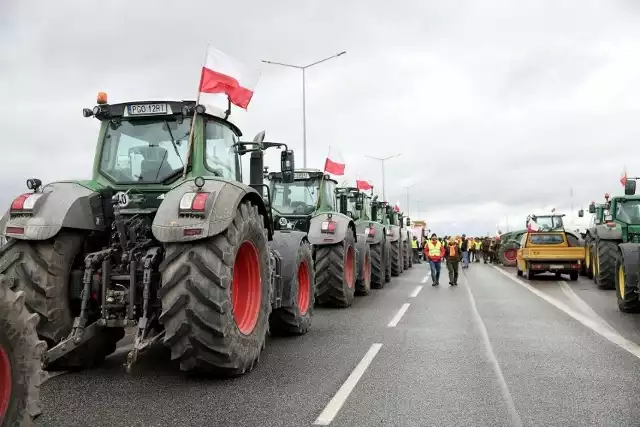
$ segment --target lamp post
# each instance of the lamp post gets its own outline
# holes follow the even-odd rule
[[[386,201],[385,194],[385,161],[389,160],[396,157],[400,156],[402,153],[398,153],[393,155],[383,158],[371,156],[365,156],[368,158],[380,161],[381,162],[382,180],[382,197],[383,201]]]
[[[310,68],[321,63],[340,56],[346,54],[346,50],[333,55],[324,59],[302,66],[272,61],[262,60],[263,63],[298,69],[302,70],[302,102],[303,106],[302,110],[303,130],[303,166],[305,169],[307,165],[306,122],[306,69]]]

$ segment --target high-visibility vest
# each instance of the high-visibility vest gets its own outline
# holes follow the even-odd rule
[[[427,247],[428,245],[428,255],[431,257],[439,257],[441,254],[441,249],[442,245],[439,241],[435,244],[434,244],[430,241],[429,241]]]
[[[418,248],[418,244],[417,240],[412,240],[412,248],[416,249]]]

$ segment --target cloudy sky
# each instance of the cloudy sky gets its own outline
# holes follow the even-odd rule
[[[112,102],[163,98],[194,99],[206,42],[263,71],[249,112],[235,111],[233,117],[248,138],[266,128],[268,139],[285,142],[297,150],[297,164],[302,165],[301,72],[259,63],[263,59],[304,65],[346,49],[348,54],[307,70],[307,131],[309,167],[322,167],[329,148],[339,151],[347,166],[346,180],[368,179],[381,190],[380,164],[364,156],[402,155],[386,163],[386,197],[406,209],[406,186],[410,184],[410,212],[414,218],[427,219],[436,232],[484,234],[509,221],[511,229],[522,224],[526,213],[555,207],[569,214],[572,188],[574,211],[592,200],[600,200],[605,191],[620,193],[619,175],[626,164],[630,175],[640,174],[640,157],[633,151],[640,140],[640,4],[634,0],[503,0],[409,0],[240,1],[184,1],[163,7],[157,0],[69,1],[4,0],[0,2],[0,120],[4,151],[0,172],[0,203],[5,205],[24,189],[24,178],[35,176],[47,180],[90,177],[98,122],[81,117],[81,108],[93,106],[96,92],[107,91]]]

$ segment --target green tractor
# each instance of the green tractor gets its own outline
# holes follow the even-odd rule
[[[590,279],[594,279],[594,259],[592,255],[594,250],[592,246],[595,240],[595,236],[597,231],[596,227],[600,225],[604,222],[604,213],[605,205],[592,202],[589,206],[588,211],[592,216],[590,225],[587,229],[584,236],[585,254],[585,261],[582,270],[582,274],[586,276]],[[580,218],[584,217],[584,210],[578,210],[578,215]]]
[[[512,267],[516,266],[517,251],[520,246],[521,237],[526,233],[527,229],[523,229],[505,233],[501,235],[501,244],[498,253],[498,258],[503,266]]]
[[[389,229],[387,233],[390,243],[391,253],[391,276],[398,276],[402,274],[404,270],[404,250],[402,236],[402,226],[400,213],[388,204],[386,206],[386,215],[389,226]]]
[[[602,222],[589,229],[587,237],[589,241],[588,248],[590,263],[592,263],[593,278],[598,287],[602,289],[615,289],[616,283],[616,262],[620,254],[619,244],[640,243],[640,196],[635,196],[635,180],[629,177],[625,191],[625,195],[612,197],[605,193],[605,202],[602,207]],[[591,209],[597,214],[597,206]]]
[[[294,180],[288,183],[284,182],[282,173],[271,173],[267,174],[275,213],[275,223],[280,230],[298,230],[305,233],[313,248],[316,276],[316,300],[319,304],[337,307],[348,307],[353,303],[356,292],[356,283],[359,276],[358,267],[358,248],[363,256],[367,250],[366,239],[358,239],[355,222],[347,213],[345,206],[342,212],[337,208],[336,191],[337,183],[322,171],[311,169],[300,169],[295,171]],[[369,291],[362,288],[360,293],[365,294]],[[359,245],[359,241],[365,245]]]
[[[284,234],[273,228],[270,196],[263,182],[264,150],[282,147],[281,164],[284,181],[294,181],[294,155],[284,144],[265,142],[263,131],[251,142],[240,142],[241,131],[228,120],[229,112],[211,112],[192,101],[158,101],[109,104],[101,98],[93,109],[83,110],[84,117],[95,117],[100,123],[92,180],[56,182],[43,186],[39,179],[26,180],[29,191],[15,198],[0,224],[0,228],[9,240],[0,250],[0,274],[5,276],[10,292],[3,291],[2,305],[18,295],[29,313],[38,314],[37,336],[49,345],[42,362],[46,369],[88,368],[100,362],[115,349],[126,328],[135,327],[133,348],[126,358],[128,372],[143,351],[156,342],[164,344],[183,371],[195,371],[207,375],[235,376],[251,371],[257,364],[269,331],[300,336],[310,329],[315,287],[312,252],[305,233],[291,230]],[[250,154],[250,186],[242,183],[241,156]]]

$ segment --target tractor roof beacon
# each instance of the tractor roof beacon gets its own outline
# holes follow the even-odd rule
[[[352,304],[355,296],[358,279],[358,267],[357,238],[355,224],[351,217],[337,210],[336,205],[335,189],[337,184],[331,177],[316,169],[297,169],[294,174],[293,182],[285,183],[281,173],[269,173],[268,177],[277,218],[276,223],[279,228],[302,230],[307,233],[307,237],[313,248],[314,253],[317,288],[317,302],[322,305],[341,307],[347,307]]]
[[[114,351],[127,326],[137,327],[134,345],[126,360],[129,371],[141,351],[159,340],[171,349],[171,358],[179,362],[182,370],[218,375],[238,375],[254,369],[264,344],[271,317],[273,330],[300,335],[308,330],[313,309],[314,282],[311,253],[303,232],[292,232],[284,236],[273,230],[269,192],[263,199],[263,152],[271,147],[281,148],[281,167],[286,180],[293,180],[294,154],[283,144],[265,142],[263,131],[251,142],[240,142],[241,131],[227,119],[229,111],[220,116],[191,101],[162,101],[109,104],[102,92],[94,109],[84,109],[83,116],[96,118],[100,125],[92,179],[84,181],[61,181],[44,185],[37,179],[28,180],[30,192],[16,197],[0,224],[10,241],[0,250],[0,265],[17,290],[26,290],[26,305],[41,316],[36,332],[49,346],[44,362],[48,369],[92,366]],[[240,156],[250,153],[250,185],[243,184]]]

